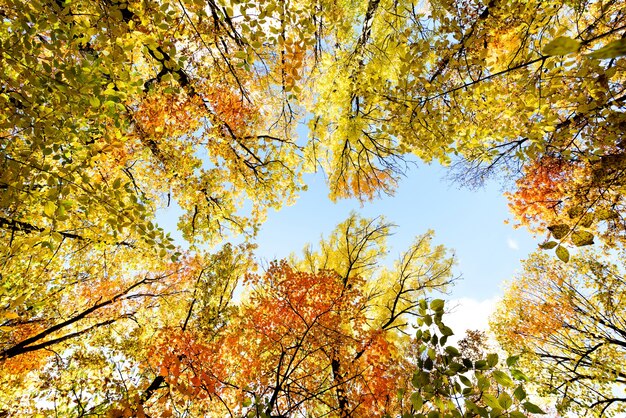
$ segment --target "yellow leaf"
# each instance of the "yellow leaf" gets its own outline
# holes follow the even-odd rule
[[[55,213],[56,207],[54,203],[50,201],[49,201],[44,204],[44,209],[43,207],[44,213],[45,215],[50,218],[53,218]]]
[[[5,312],[4,315],[5,318],[10,320],[13,319],[18,319],[19,317],[19,315],[14,312]]]
[[[561,56],[569,54],[575,52],[577,52],[580,47],[580,41],[567,37],[562,36],[554,39],[546,45],[544,47],[542,51],[544,55],[553,56]]]
[[[570,258],[569,251],[564,247],[559,245],[556,249],[556,254],[558,258],[562,261],[566,263],[569,261],[569,256]]]
[[[620,39],[610,43],[599,49],[589,54],[589,57],[597,59],[609,59],[616,58],[620,56],[626,55],[626,39]]]

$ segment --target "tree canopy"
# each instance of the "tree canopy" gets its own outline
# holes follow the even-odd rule
[[[510,396],[506,391],[527,375],[562,394],[562,407],[621,412],[625,399],[610,395],[623,372],[624,345],[608,343],[602,331],[619,340],[626,328],[615,309],[623,289],[620,268],[576,256],[574,248],[593,245],[594,251],[623,259],[624,237],[626,6],[622,1],[306,0],[100,0],[0,0],[0,382],[0,414],[73,416],[98,415],[202,414],[220,409],[222,414],[365,416],[371,414],[515,416],[539,411],[519,385]],[[382,266],[390,223],[351,216],[317,246],[259,273],[254,260],[254,237],[268,210],[292,203],[306,186],[302,174],[323,170],[331,199],[356,198],[362,201],[393,193],[411,157],[452,166],[457,180],[476,186],[489,177],[513,179],[508,196],[518,223],[548,237],[541,247],[555,252],[558,259],[535,255],[502,306],[559,300],[554,317],[538,310],[528,323],[507,311],[495,328],[508,351],[545,354],[549,368],[536,372],[524,356],[508,375],[494,358],[464,362],[445,342],[451,331],[442,324],[443,305],[429,299],[429,291],[445,290],[452,279],[450,253],[432,242],[433,232],[422,234],[391,268]],[[177,226],[187,244],[176,242],[159,225],[159,211],[174,204],[183,210]],[[617,314],[610,330],[597,319]],[[238,302],[233,298],[244,287],[248,298]],[[246,237],[240,246],[229,241],[235,234]],[[425,327],[411,340],[411,324]]]
[[[540,383],[545,394],[557,394],[559,401],[558,408],[564,411],[572,410],[581,415],[590,409],[601,415],[605,414],[618,415],[624,413],[626,406],[622,393],[626,385],[624,348],[626,347],[625,312],[623,308],[625,285],[623,271],[623,258],[619,258],[618,263],[612,263],[594,254],[585,254],[566,263],[554,263],[544,255],[533,257],[526,262],[524,272],[509,288],[497,314],[493,317],[493,325],[505,349],[511,349],[522,353],[520,360],[533,382]]]

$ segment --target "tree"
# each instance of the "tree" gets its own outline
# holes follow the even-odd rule
[[[93,263],[93,275],[84,274],[73,277],[68,267],[67,286],[56,285],[47,293],[34,294],[31,300],[43,300],[34,306],[13,305],[2,312],[0,351],[1,386],[6,389],[0,395],[0,412],[32,417],[39,413],[61,416],[105,415],[112,405],[136,404],[140,398],[155,390],[151,385],[159,386],[163,379],[154,380],[154,371],[146,367],[150,348],[158,333],[172,327],[187,328],[191,313],[202,320],[201,332],[210,335],[223,327],[223,322],[232,308],[232,293],[240,278],[250,265],[249,248],[226,246],[214,254],[185,255],[155,276],[149,271],[132,271],[137,266],[124,259],[124,265],[108,254],[107,276],[103,277],[98,263]],[[137,260],[142,267],[145,260]],[[85,258],[86,265],[93,261]]]
[[[14,358],[26,359],[24,352],[4,360],[3,379],[12,389],[0,395],[5,412],[14,414],[72,416],[95,415],[122,416],[342,416],[442,416],[447,413],[456,416],[499,416],[504,411],[514,417],[541,410],[527,400],[523,388],[510,392],[522,375],[512,368],[515,377],[497,368],[497,356],[471,359],[463,357],[456,348],[445,344],[452,331],[443,324],[444,301],[425,299],[430,291],[444,289],[450,283],[452,261],[443,247],[431,245],[431,234],[423,235],[398,261],[393,271],[381,267],[386,237],[390,234],[390,225],[380,219],[370,220],[351,216],[321,245],[319,254],[306,250],[304,259],[272,263],[264,273],[254,275],[248,249],[227,246],[215,254],[178,261],[187,269],[176,272],[169,294],[147,295],[128,291],[111,303],[126,303],[130,300],[155,297],[155,303],[129,315],[133,322],[95,329],[79,339],[84,346],[52,340],[48,346],[54,348],[26,371],[9,362]],[[233,291],[243,276],[249,293],[238,307],[232,303]],[[313,260],[322,260],[342,270],[324,269],[307,271]],[[420,328],[415,337],[410,336],[411,324]],[[42,353],[48,347],[37,347],[31,352]]]
[[[236,278],[222,268],[206,266],[248,266],[250,248],[224,249],[212,255],[198,252],[199,246],[224,244],[232,232],[252,240],[268,209],[291,203],[303,186],[301,173],[322,168],[328,176],[331,198],[354,197],[368,200],[382,193],[392,193],[411,153],[425,161],[450,163],[453,155],[462,159],[478,179],[502,166],[524,166],[519,195],[512,199],[524,221],[545,224],[557,240],[585,245],[598,236],[609,242],[621,239],[624,18],[622,2],[564,1],[496,2],[381,0],[355,1],[301,0],[264,2],[168,0],[30,1],[3,0],[0,6],[0,311],[0,366],[15,392],[35,382],[57,381],[65,403],[59,413],[98,413],[118,401],[138,413],[169,382],[144,359],[150,347],[191,344],[200,337],[216,339],[236,315],[227,308]],[[447,283],[449,266],[442,249],[430,246],[430,233],[420,237],[391,270],[376,269],[388,225],[351,218],[323,250],[287,265],[296,276],[329,271],[347,288],[354,277],[364,280],[362,292],[376,321],[368,325],[390,335],[405,329],[408,316],[418,316],[423,289]],[[158,211],[175,204],[183,210],[177,227],[191,248],[183,252],[157,224]],[[107,364],[108,378],[96,384],[75,376],[99,364]],[[523,193],[535,187],[557,204],[549,210]],[[531,169],[545,163],[550,169],[545,187]],[[296,126],[307,119],[310,138],[297,139]],[[35,410],[39,401],[24,395],[20,401],[25,411]],[[186,357],[181,352],[170,358],[171,365],[184,365]],[[201,306],[208,316],[190,329]],[[121,343],[119,335],[132,335],[134,344]],[[557,254],[567,260],[565,246],[556,244]],[[237,277],[246,267],[232,268]]]
[[[621,267],[595,252],[588,252],[572,259],[569,264],[555,263],[542,254],[534,254],[525,264],[524,272],[508,289],[505,297],[492,321],[492,326],[504,348],[509,352],[520,353],[520,367],[540,389],[542,393],[558,397],[560,410],[611,416],[623,414],[626,406],[626,399],[620,394],[626,386],[624,371],[624,350],[626,346],[626,331],[623,304],[625,284]]]
[[[225,5],[184,2],[28,2],[5,1],[0,7],[2,17],[0,71],[0,274],[3,290],[0,294],[0,313],[2,320],[0,361],[7,377],[21,367],[24,373],[42,368],[41,357],[50,358],[54,350],[81,350],[100,331],[114,334],[156,310],[163,316],[173,315],[171,297],[192,290],[204,256],[193,253],[182,255],[155,221],[156,211],[175,202],[186,212],[179,223],[182,234],[192,243],[218,243],[229,229],[252,235],[267,209],[291,198],[299,185],[290,126],[287,115],[273,117],[274,105],[261,110],[251,91],[273,91],[276,68],[266,72],[242,68],[244,51],[254,49],[241,33],[261,43],[257,48],[259,65],[285,49],[285,37],[263,35],[266,31],[234,25]],[[245,200],[252,203],[249,215],[236,210]]]
[[[445,289],[452,279],[452,260],[442,246],[431,246],[431,233],[419,238],[409,251],[401,257],[393,271],[386,270],[381,265],[391,225],[380,219],[362,219],[353,214],[335,230],[328,239],[321,242],[319,254],[307,249],[302,260],[275,262],[261,275],[248,275],[246,280],[251,292],[222,333],[207,340],[190,331],[174,338],[169,331],[165,337],[159,367],[170,386],[172,399],[191,399],[196,412],[232,415],[297,416],[330,414],[334,416],[366,416],[397,413],[401,408],[396,395],[399,384],[407,384],[413,374],[413,367],[404,360],[408,345],[407,329],[410,317],[420,316],[420,299],[432,290]]]
[[[451,262],[441,247],[432,247],[424,236],[409,252],[413,258],[402,256],[397,271],[381,271],[380,254],[390,227],[381,220],[361,219],[353,215],[339,226],[328,240],[323,240],[318,255],[306,250],[304,260],[292,259],[293,266],[285,261],[272,263],[263,274],[246,276],[251,289],[237,313],[231,316],[222,332],[208,336],[197,332],[193,320],[187,329],[169,328],[149,359],[168,385],[158,390],[159,399],[141,404],[141,413],[153,414],[174,411],[192,415],[282,417],[305,416],[409,416],[463,416],[499,416],[504,412],[517,416],[527,416],[519,411],[540,412],[538,407],[528,402],[522,386],[517,387],[509,373],[495,369],[499,359],[494,355],[473,360],[462,357],[456,348],[445,345],[452,331],[443,324],[444,302],[438,299],[429,302],[420,295],[445,285],[450,279]],[[420,329],[414,339],[408,335],[407,316],[414,316]],[[342,270],[323,269],[308,270],[322,259]],[[382,283],[390,287],[390,293],[379,290]],[[519,380],[524,378],[520,372],[512,369]],[[381,283],[381,277],[394,280]],[[338,248],[332,243],[346,243]]]

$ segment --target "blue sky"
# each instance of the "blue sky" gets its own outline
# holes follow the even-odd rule
[[[293,206],[285,207],[279,211],[270,211],[267,222],[262,227],[257,240],[259,246],[257,254],[262,259],[269,260],[286,257],[292,252],[300,252],[306,243],[316,244],[322,235],[326,236],[353,211],[365,217],[385,216],[387,220],[398,226],[389,241],[390,255],[394,258],[409,246],[414,237],[430,229],[434,229],[437,243],[441,243],[455,251],[458,261],[457,270],[463,277],[452,290],[451,299],[467,298],[477,300],[491,299],[501,294],[503,280],[511,279],[520,266],[520,260],[537,247],[538,240],[534,238],[524,229],[514,229],[513,222],[505,224],[505,219],[510,219],[506,199],[502,196],[501,185],[493,182],[478,190],[469,190],[444,179],[445,169],[436,165],[420,165],[410,170],[401,180],[395,196],[381,198],[362,205],[357,200],[343,200],[333,204],[327,197],[328,192],[322,174],[312,174],[304,177],[310,189],[303,193]]]

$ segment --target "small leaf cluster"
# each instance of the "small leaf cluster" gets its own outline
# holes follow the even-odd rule
[[[402,416],[404,418],[426,418],[507,417],[516,418],[525,417],[529,414],[544,414],[541,408],[529,401],[523,384],[528,378],[516,368],[517,356],[509,357],[506,361],[506,367],[501,369],[498,355],[494,353],[488,354],[484,358],[474,361],[463,356],[454,345],[448,345],[448,338],[453,335],[452,330],[442,322],[445,302],[439,298],[429,302],[423,300],[420,304],[420,317],[418,321],[419,328],[416,333],[415,339],[417,352],[416,370],[411,380],[412,390],[410,402]]]

